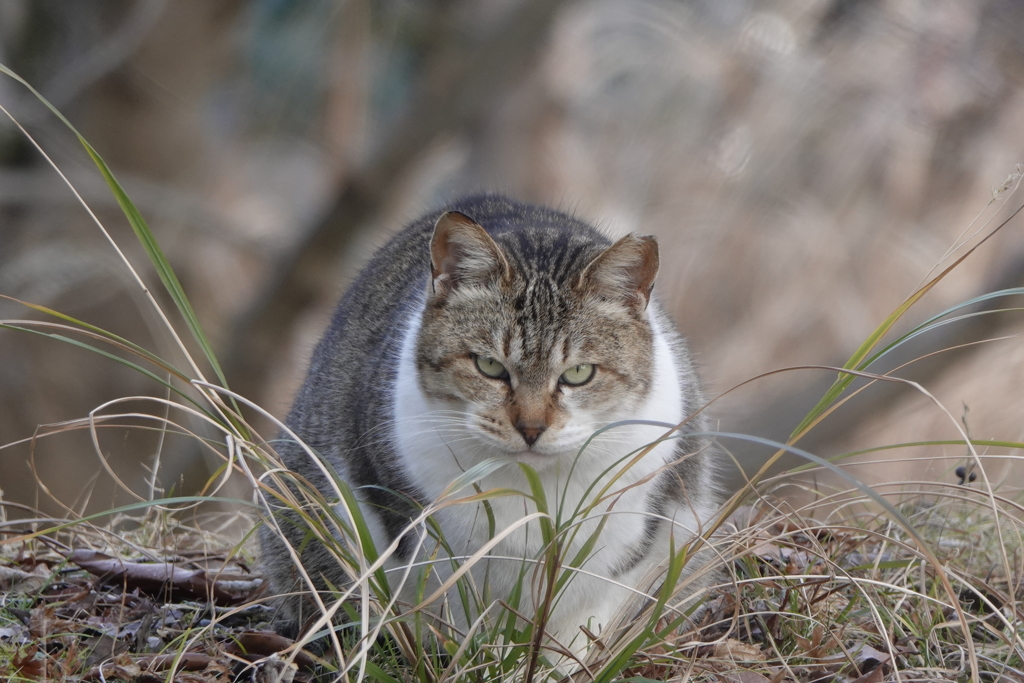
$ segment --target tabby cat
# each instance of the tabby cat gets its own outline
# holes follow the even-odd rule
[[[552,516],[584,510],[564,538],[566,563],[575,557],[602,520],[605,524],[581,570],[565,588],[547,619],[547,634],[577,651],[586,641],[579,626],[598,632],[634,594],[627,586],[645,587],[665,560],[673,538],[677,548],[701,532],[716,506],[714,458],[703,435],[707,420],[698,411],[703,405],[697,377],[681,336],[650,296],[660,262],[655,238],[628,235],[613,243],[590,225],[560,212],[489,194],[465,199],[418,219],[379,250],[342,299],[313,359],[286,424],[356,492],[379,553],[400,539],[385,568],[400,599],[413,604],[419,583],[406,566],[431,566],[425,596],[453,572],[453,558],[467,558],[508,527],[521,523],[472,568],[472,579],[481,601],[507,600],[517,583],[524,587],[518,611],[529,616],[540,601],[537,562],[545,549],[537,519],[520,523],[538,508],[527,495],[506,495],[479,502],[443,506],[432,514],[447,545],[440,550],[424,524],[409,531],[410,521],[448,492],[453,481],[483,461],[499,462],[457,497],[494,489],[531,492],[521,462],[536,470]],[[280,600],[283,621],[297,627],[318,615],[280,537],[268,524],[262,533],[263,567],[273,592],[288,595]],[[279,516],[281,529],[320,591],[343,587],[351,580],[321,543],[310,541],[302,526]],[[284,464],[331,497],[332,485],[309,451],[288,440],[278,448]],[[449,591],[446,617],[463,630],[480,608],[464,605],[457,591]],[[641,450],[687,419],[680,432],[645,451]]]

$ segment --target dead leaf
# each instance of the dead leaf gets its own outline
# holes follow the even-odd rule
[[[849,683],[881,683],[885,674],[884,667],[878,666],[862,676],[858,677]]]
[[[83,645],[91,650],[86,662],[86,666],[95,666],[120,654],[128,651],[128,643],[123,640],[116,639],[109,635],[104,634],[85,639]]]
[[[259,658],[268,657],[284,651],[294,645],[295,641],[273,632],[265,631],[249,631],[238,634],[232,641],[227,644],[226,651],[230,654],[252,661]],[[315,666],[315,659],[303,649],[296,654],[294,661],[305,670],[313,670]]]
[[[816,624],[813,630],[810,639],[805,638],[797,634],[792,634],[798,645],[801,651],[799,655],[812,659],[816,659],[822,656],[826,652],[828,648],[821,647],[824,636],[824,627],[820,624]]]
[[[798,521],[786,520],[778,521],[774,526],[779,533],[788,534],[798,533],[819,538],[827,538],[831,533],[827,525],[812,519],[803,519]]]
[[[67,607],[83,613],[90,613],[96,606],[99,596],[97,592],[91,588],[84,588],[69,596],[65,599]]]
[[[24,593],[33,593],[41,588],[49,578],[50,573],[45,565],[41,564],[35,566],[32,572],[28,572],[12,567],[0,566],[0,591]]]
[[[31,610],[28,623],[30,635],[34,638],[39,639],[47,638],[55,629],[56,624],[60,621],[56,616],[54,607],[47,605],[41,605]]]
[[[775,541],[774,537],[762,531],[755,536],[746,539],[744,544],[750,553],[764,561],[774,565],[783,565],[782,549]]]
[[[244,579],[238,575],[211,575],[202,569],[191,570],[182,568],[167,562],[146,563],[125,561],[91,550],[75,550],[67,559],[108,583],[123,584],[130,590],[137,589],[152,596],[169,592],[182,597],[200,600],[211,600],[218,605],[231,605],[247,601],[260,587],[262,582],[256,579]]]
[[[882,668],[882,665],[888,663],[891,658],[889,654],[878,650],[865,643],[855,650],[854,655],[854,661],[860,674],[864,674]]]
[[[765,656],[759,647],[752,645],[733,639],[726,639],[715,644],[714,651],[714,656],[718,658],[729,659],[736,662],[761,662],[765,661]]]
[[[294,664],[281,659],[275,654],[257,664],[253,676],[254,683],[292,683],[298,667]]]
[[[133,660],[144,670],[153,671],[166,671],[177,663],[175,671],[197,671],[205,669],[212,662],[212,658],[204,653],[192,652],[185,652],[180,655],[172,654],[154,655]]]
[[[764,516],[763,511],[750,505],[739,506],[727,519],[726,523],[734,526],[737,530],[746,529],[754,525],[760,519]]]
[[[16,624],[12,626],[0,627],[0,641],[22,642],[28,633],[28,631],[26,627],[20,624]]]
[[[755,672],[747,671],[741,671],[728,674],[723,678],[730,683],[770,683],[770,680],[766,677]]]
[[[11,663],[13,668],[12,677],[18,677],[35,680],[40,680],[45,678],[46,668],[46,664],[45,660],[36,658],[38,648],[34,643],[26,649],[24,653],[17,654],[12,658]]]
[[[130,681],[137,681],[144,680],[142,677],[143,673],[140,667],[131,662],[103,662],[103,663],[93,667],[84,675],[84,680],[93,681],[108,681],[112,679],[122,679]]]
[[[916,644],[917,640],[915,637],[907,636],[899,639],[895,642],[896,650],[899,654],[905,654],[918,655],[920,652]]]

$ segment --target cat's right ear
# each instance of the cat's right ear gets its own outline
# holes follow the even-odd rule
[[[460,211],[449,211],[440,216],[436,223],[430,244],[431,262],[431,296],[435,299],[442,299],[460,286],[485,286],[493,282],[506,279],[510,271],[509,265],[500,248],[481,226]]]

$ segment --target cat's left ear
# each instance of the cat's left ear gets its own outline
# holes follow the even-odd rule
[[[432,278],[431,289],[433,297],[443,297],[460,286],[483,286],[506,278],[510,271],[507,260],[499,247],[481,226],[460,211],[449,211],[440,216],[435,225],[430,245]]]
[[[590,291],[603,297],[623,300],[639,311],[644,311],[649,303],[655,279],[659,269],[659,252],[656,239],[652,236],[640,236],[629,234],[620,239],[590,262],[580,276],[579,287],[585,291]]]

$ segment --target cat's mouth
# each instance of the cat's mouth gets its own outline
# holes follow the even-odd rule
[[[570,453],[575,454],[581,445],[563,437],[559,434],[546,434],[529,446],[520,439],[499,432],[486,426],[479,427],[475,431],[478,438],[492,448],[496,447],[502,451],[505,458],[533,466],[552,462],[560,456]]]
[[[575,455],[579,450],[581,444],[575,443],[565,439],[553,439],[548,442],[543,441],[535,443],[531,446],[527,446],[523,443],[509,443],[512,439],[507,441],[503,440],[496,444],[504,453],[505,457],[528,464],[548,462],[552,461],[568,454]]]
[[[551,457],[551,454],[538,449],[529,448],[527,449],[517,450],[512,453],[512,457],[520,458],[537,457]]]
[[[533,449],[514,451],[509,454],[509,458],[515,462],[528,465],[539,471],[545,468],[553,463],[555,459],[555,454],[544,453]]]
[[[579,450],[579,444],[559,440],[548,443],[536,443],[530,447],[514,446],[508,449],[508,457],[520,462],[533,465],[535,463],[549,463],[566,456],[575,456]]]

